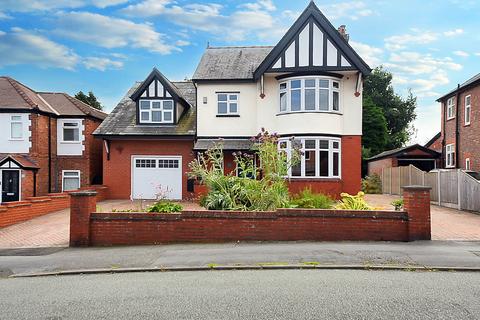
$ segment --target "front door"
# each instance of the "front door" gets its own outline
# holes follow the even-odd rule
[[[2,192],[1,202],[5,202],[20,201],[20,177],[19,170],[1,170],[2,174],[2,178],[1,182],[2,182],[1,188]]]

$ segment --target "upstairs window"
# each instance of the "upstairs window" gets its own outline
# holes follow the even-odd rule
[[[140,123],[173,123],[173,116],[174,104],[173,100],[140,100],[139,105]]]
[[[239,94],[237,93],[217,93],[217,115],[222,116],[235,116],[239,115]]]
[[[455,117],[455,100],[454,102],[455,97],[454,97],[447,99],[447,120],[451,119]]]
[[[62,125],[63,138],[62,141],[65,142],[79,142],[80,140],[80,133],[79,122],[72,122],[64,121]]]
[[[465,116],[465,125],[469,125],[471,120],[471,95],[469,95],[465,97],[465,110],[464,108]]]
[[[14,115],[16,116],[11,116],[10,129],[10,138],[13,140],[23,140],[23,125],[22,116],[18,115]]]
[[[338,80],[324,77],[306,77],[304,78],[295,78],[284,81],[279,84],[280,100],[280,113],[299,112],[340,112],[340,83]]]
[[[455,145],[453,144],[450,144],[446,145],[446,166],[447,168],[451,168],[455,167]]]

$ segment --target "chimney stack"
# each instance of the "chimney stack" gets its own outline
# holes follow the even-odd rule
[[[344,39],[348,42],[349,40],[349,34],[346,33],[346,25],[341,25],[338,29],[338,31]]]

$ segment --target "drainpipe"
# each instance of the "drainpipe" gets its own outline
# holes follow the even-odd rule
[[[50,193],[52,192],[51,185],[52,176],[51,175],[52,160],[51,151],[51,143],[52,145],[51,136],[52,136],[51,129],[51,117],[49,114],[48,119],[48,132],[49,130],[48,139],[48,192]]]
[[[36,197],[37,193],[36,180],[37,182],[37,170],[33,170],[33,197]]]
[[[459,120],[460,111],[459,113],[460,107],[460,85],[459,83],[457,87],[456,102],[456,114],[455,125],[456,123],[455,130],[455,168],[459,168],[459,161],[460,157],[459,152],[459,147],[460,141],[459,139],[460,135]]]
[[[444,101],[442,102],[443,106],[443,121],[442,126],[443,128],[442,133],[443,131],[442,144],[441,164],[440,167],[443,168],[441,167],[445,168],[446,164],[446,159],[445,155],[446,151],[445,146],[446,148],[446,132],[447,112],[447,103]]]

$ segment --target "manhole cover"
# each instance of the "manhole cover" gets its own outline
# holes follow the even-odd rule
[[[48,247],[46,248],[24,248],[4,249],[0,249],[0,256],[40,256],[49,255],[60,251],[65,249],[66,248],[58,247]]]

